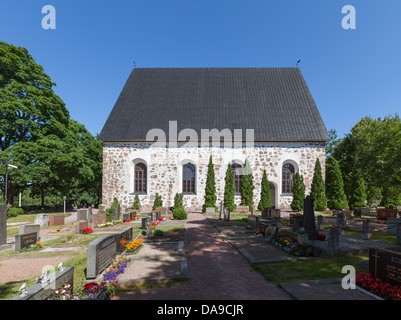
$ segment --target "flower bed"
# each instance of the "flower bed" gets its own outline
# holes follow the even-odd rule
[[[38,240],[35,244],[31,244],[31,245],[27,247],[21,248],[20,252],[31,251],[37,251],[43,249],[44,245],[43,242],[39,241]]]
[[[130,253],[136,251],[142,244],[144,239],[140,238],[139,239],[128,242],[126,240],[122,240],[120,241],[120,245],[123,247],[126,252]]]
[[[268,241],[276,247],[281,249],[293,255],[298,256],[311,256],[313,252],[312,247],[306,244],[300,244],[288,237],[280,235],[278,235],[273,237]]]
[[[388,283],[383,282],[380,278],[373,278],[370,273],[366,274],[359,272],[356,278],[356,284],[360,287],[372,293],[385,299],[394,300],[401,300],[401,286],[393,286]]]
[[[88,234],[93,233],[93,229],[89,228],[85,228],[83,229],[82,230],[82,234]]]
[[[131,261],[131,258],[126,257],[124,253],[114,259],[113,258],[111,265],[105,271],[103,281],[112,281],[116,279],[118,275],[124,273],[126,267],[128,262]]]

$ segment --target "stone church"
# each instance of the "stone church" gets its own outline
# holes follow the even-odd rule
[[[325,144],[329,136],[315,103],[299,68],[135,68],[131,73],[114,106],[99,136],[103,143],[103,205],[108,207],[116,196],[122,206],[130,207],[138,193],[144,211],[152,207],[156,192],[161,195],[164,206],[172,206],[175,193],[184,193],[184,206],[189,210],[200,210],[204,202],[205,184],[210,155],[214,164],[217,198],[217,206],[224,197],[225,174],[229,163],[231,163],[235,182],[235,201],[238,206],[240,202],[240,177],[246,158],[250,163],[254,179],[254,204],[259,202],[262,176],[264,168],[269,178],[272,204],[281,209],[289,208],[292,198],[292,188],[294,173],[303,174],[307,195],[310,191],[316,157],[320,159],[324,177],[325,163]]]

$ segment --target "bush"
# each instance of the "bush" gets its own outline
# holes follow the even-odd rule
[[[7,211],[6,216],[7,214],[7,219],[13,217],[15,217],[19,215],[24,214],[24,212],[22,208],[11,207],[7,207]]]
[[[178,209],[173,209],[173,218],[177,220],[183,220],[187,219],[187,213],[184,208],[176,208]]]

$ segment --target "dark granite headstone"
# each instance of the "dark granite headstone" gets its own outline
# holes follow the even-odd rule
[[[96,278],[102,271],[110,265],[112,261],[115,257],[117,253],[116,237],[113,233],[112,235],[107,235],[101,236],[93,241],[88,245],[87,252],[87,278],[90,279]]]
[[[324,223],[323,216],[318,216],[317,219],[317,231],[324,231]]]
[[[23,248],[28,247],[32,245],[35,245],[38,240],[38,233],[36,232],[31,232],[33,233],[29,233],[15,236],[15,251],[19,251]]]
[[[310,196],[308,195],[304,200],[304,209],[303,222],[303,226],[305,229],[306,234],[307,233],[309,241],[310,240],[317,240],[317,234],[315,222],[314,205],[314,199]]]
[[[145,230],[147,229],[147,223],[149,219],[150,221],[150,218],[148,217],[143,217],[141,218],[142,224],[141,228]]]
[[[369,247],[369,272],[374,278],[378,278],[385,282],[387,282],[391,285],[396,286],[401,286],[401,252],[399,247],[393,248],[383,248]]]

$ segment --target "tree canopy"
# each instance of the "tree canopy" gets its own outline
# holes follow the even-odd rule
[[[45,72],[43,67],[37,63],[25,48],[19,47],[0,41],[0,162],[6,161],[19,167],[9,173],[7,202],[12,204],[17,190],[22,190],[28,187],[42,195],[42,206],[46,187],[70,197],[76,197],[84,192],[90,197],[89,202],[98,204],[101,198],[102,143],[86,130],[85,126],[70,118],[69,112],[61,98],[57,96],[53,90],[55,84]],[[4,182],[5,167],[0,165],[0,173]],[[4,184],[1,184],[1,193],[5,193]]]

